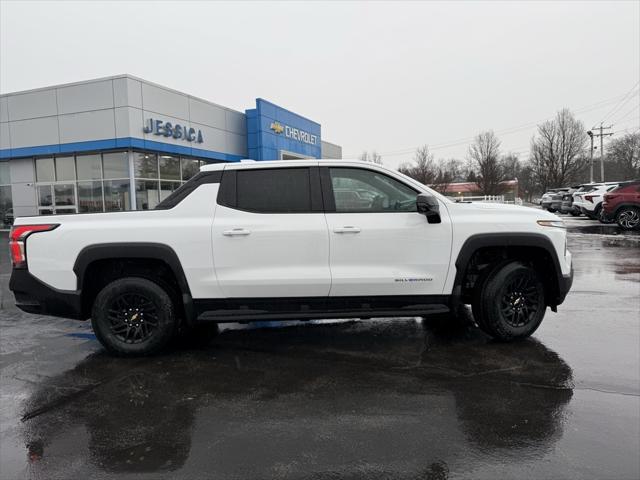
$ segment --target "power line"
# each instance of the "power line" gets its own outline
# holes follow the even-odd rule
[[[631,95],[640,83],[638,80],[634,85],[623,97],[618,104],[604,116],[600,121],[601,124],[611,115],[616,112],[625,104],[636,94]]]
[[[620,121],[625,118],[629,115],[635,110],[639,108],[640,108],[640,104],[637,104],[630,110],[621,117],[619,117],[615,120],[611,121],[615,124],[615,123]]]
[[[630,92],[593,103],[575,110],[574,113],[584,113],[601,108],[612,103],[622,101],[630,93]],[[466,144],[472,141],[476,135],[428,145],[430,150],[438,150]],[[553,119],[555,115],[541,120],[524,124],[495,131],[496,135],[506,135],[537,126],[539,123]],[[419,147],[409,147],[407,148],[379,153],[383,156],[388,157],[398,156],[412,153]]]
[[[537,126],[540,123],[554,118],[555,115],[541,120],[499,130],[494,132],[498,135],[506,135]],[[455,140],[433,144],[429,144],[429,150],[437,150],[465,144],[474,140],[475,136],[473,136],[462,138]],[[602,107],[609,104],[620,100],[621,96],[619,95],[610,99],[597,102],[575,110],[575,113],[585,113]],[[412,147],[395,151],[385,152],[380,154],[384,156],[396,156],[414,152],[419,147]],[[624,98],[627,94],[622,95]]]

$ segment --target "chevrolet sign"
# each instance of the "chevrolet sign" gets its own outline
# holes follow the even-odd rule
[[[276,121],[271,123],[270,128],[274,133],[279,134],[284,133],[285,137],[289,138],[306,143],[310,145],[318,145],[318,139],[316,135],[311,134],[307,132],[287,125],[283,125]]]

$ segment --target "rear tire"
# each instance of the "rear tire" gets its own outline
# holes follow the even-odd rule
[[[537,273],[534,269],[518,261],[513,261],[497,267],[488,275],[484,283],[478,286],[473,310],[474,316],[480,327],[488,334],[501,341],[511,341],[528,337],[538,328],[544,316],[546,308],[544,286]]]
[[[596,220],[598,220],[600,217],[602,208],[602,204],[600,202],[595,208],[592,213],[588,213],[588,215],[591,219]]]
[[[623,207],[616,213],[616,222],[621,229],[626,230],[632,230],[640,228],[640,209],[633,207]]]
[[[97,338],[107,351],[118,356],[141,356],[154,354],[163,350],[176,333],[177,322],[174,305],[168,292],[157,284],[147,279],[135,277],[126,277],[107,284],[98,294],[93,305],[91,322]]]

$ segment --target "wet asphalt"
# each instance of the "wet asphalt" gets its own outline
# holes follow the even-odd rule
[[[572,291],[557,313],[548,312],[539,330],[528,340],[511,344],[495,343],[476,328],[443,316],[420,319],[392,319],[321,324],[265,325],[249,328],[226,328],[209,346],[179,347],[160,357],[132,360],[107,357],[86,323],[24,314],[16,309],[8,289],[9,267],[5,248],[0,265],[0,479],[156,479],[371,478],[443,480],[460,478],[635,479],[640,478],[640,237],[585,219],[569,219],[569,247],[574,255],[575,280]]]

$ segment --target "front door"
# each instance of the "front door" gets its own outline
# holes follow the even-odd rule
[[[334,205],[330,205],[326,214],[330,240],[330,264],[332,277],[331,296],[442,295],[449,264],[452,231],[447,213],[443,210],[441,224],[428,223],[425,216],[417,212],[416,205],[417,190],[378,170],[364,168],[338,167],[322,167],[323,193],[333,199]]]
[[[327,297],[331,280],[329,268],[329,241],[327,227],[323,211],[317,167],[272,168],[268,169],[255,168],[235,170],[227,168],[224,172],[214,219],[212,235],[215,271],[221,291],[227,297],[244,298],[267,297]]]

